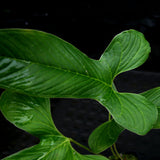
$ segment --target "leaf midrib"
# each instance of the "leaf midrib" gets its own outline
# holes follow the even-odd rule
[[[19,59],[11,57],[0,56],[1,57],[8,58],[16,61],[23,62],[26,64],[31,65],[33,64],[41,66],[56,69],[54,70],[59,70],[65,72],[71,73],[75,75],[79,75],[83,77],[86,77],[95,81],[97,81],[103,84],[108,87],[112,88],[112,84],[109,84],[104,81],[101,80],[96,77],[94,77],[84,74],[74,71],[68,69],[60,68],[62,67],[53,66],[41,63],[33,62],[34,61],[29,61],[21,59]]]
[[[43,154],[43,158],[50,154],[52,152],[56,149],[63,145],[64,144],[70,142],[70,141],[67,137],[66,140],[65,140],[61,143],[55,147],[54,148],[50,147],[52,148],[44,155]]]

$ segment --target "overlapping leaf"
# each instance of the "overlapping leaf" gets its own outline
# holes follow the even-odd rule
[[[119,125],[114,122],[114,120],[113,120],[106,122],[96,128],[91,134],[89,138],[88,143],[93,152],[98,153],[99,153],[105,150],[115,143],[119,135],[123,130],[123,128],[119,126]],[[158,111],[158,118],[156,122],[153,126],[153,129],[160,129],[160,87],[159,87],[148,90],[140,94],[143,95],[145,97],[152,103],[157,107]],[[148,116],[150,116],[149,114]]]
[[[113,77],[122,72],[124,72],[135,68],[139,66],[144,63],[144,62],[148,57],[148,53],[150,53],[150,48],[149,44],[145,39],[142,33],[138,32],[134,30],[128,30],[130,31],[125,31],[116,36],[109,45],[102,55],[100,59],[100,60],[103,64],[107,66],[109,65]]]
[[[8,157],[4,158],[4,160],[29,160],[33,159],[38,160],[106,160],[108,159],[102,156],[90,155],[82,155],[73,149],[70,143],[70,139],[62,135],[56,128],[52,120],[50,109],[49,99],[41,98],[37,98],[29,96],[23,95],[17,93],[5,91],[2,95],[2,96],[0,100],[0,108],[3,114],[6,118],[8,120],[16,126],[40,138],[40,143],[34,146],[21,151],[12,155]]]
[[[154,88],[149,90],[142,93],[140,94],[144,96],[154,104],[155,104],[156,108],[157,106],[158,112],[158,118],[156,122],[153,127],[153,129],[160,129],[160,87],[156,87],[158,88]]]
[[[89,137],[88,142],[88,143],[90,147],[94,153],[99,153],[105,150],[113,145],[117,140],[119,135],[124,129],[117,124],[114,120],[109,120],[111,121],[108,121],[104,123],[99,126],[93,131]]]
[[[76,98],[91,98],[97,100],[109,110],[116,122],[125,128],[131,131],[142,135],[147,133],[151,129],[157,118],[157,108],[144,97],[135,94],[119,93],[112,88],[114,77],[120,73],[137,67],[142,64],[147,58],[150,51],[149,43],[147,42],[142,34],[134,30],[125,31],[116,36],[112,41],[102,56],[99,61],[91,59],[70,44],[53,35],[38,31],[32,30],[25,30],[14,29],[10,30],[0,30],[0,87],[35,96],[43,97]]]

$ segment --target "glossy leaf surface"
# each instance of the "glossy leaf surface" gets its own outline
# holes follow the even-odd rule
[[[154,88],[142,93],[140,93],[144,96],[154,104],[155,104],[158,109],[158,118],[156,122],[153,127],[153,129],[160,129],[160,87],[156,87],[158,88]]]
[[[99,153],[105,150],[113,144],[115,143],[119,135],[123,130],[123,128],[119,126],[113,120],[104,123],[95,129],[91,134],[89,138],[89,145],[92,150],[96,153]],[[145,97],[158,108],[158,117],[157,122],[153,125],[153,129],[159,129],[160,127],[160,87],[156,87],[158,88],[151,89],[145,92],[141,93],[141,95],[143,95]],[[136,100],[135,103],[136,105]],[[150,116],[149,114],[148,116]]]
[[[102,105],[107,106],[112,114],[114,120],[122,126],[127,126],[129,130],[138,134],[142,135],[146,133],[151,129],[152,129],[154,123],[156,122],[158,113],[157,110],[156,106],[146,98],[144,96],[136,94],[126,93],[115,93],[117,94],[111,93],[110,97],[101,100]],[[153,123],[151,125],[151,121],[154,119]],[[111,107],[114,106],[113,108]],[[151,114],[152,112],[152,116]],[[133,127],[134,125],[134,129]]]
[[[124,129],[117,124],[114,120],[110,120],[112,121],[108,121],[104,123],[99,126],[93,131],[89,137],[88,142],[88,143],[90,147],[94,153],[98,153],[102,152],[110,147],[117,141],[118,137],[120,134]]]
[[[94,60],[88,57],[72,45],[53,35],[38,31],[32,30],[13,29],[9,30],[0,30],[0,87],[35,96],[53,98],[89,98],[97,100],[109,110],[116,122],[125,128],[140,135],[146,134],[151,129],[157,118],[157,110],[155,106],[142,96],[133,94],[119,93],[112,88],[114,77],[120,73],[137,67],[144,63],[148,56],[150,51],[149,43],[147,42],[142,34],[134,30],[125,31],[114,37],[109,46],[105,51],[100,60]]]
[[[70,143],[70,139],[62,135],[56,128],[52,120],[51,114],[50,110],[49,99],[41,98],[37,98],[16,93],[7,91],[5,91],[2,95],[1,99],[0,100],[0,108],[3,114],[6,118],[8,120],[12,123],[19,128],[24,130],[40,138],[40,143],[32,147],[23,150],[8,157],[4,158],[4,160],[40,160],[95,160],[108,160],[108,159],[102,156],[90,155],[82,155],[73,149]]]
[[[128,30],[130,31],[125,31],[114,37],[114,38],[107,48],[104,52],[100,59],[100,60],[105,66],[109,66],[110,69],[112,74],[112,77],[114,77],[118,74],[135,68],[139,66],[144,63],[144,62],[148,57],[148,53],[150,53],[150,48],[149,44],[145,39],[142,33],[138,32],[134,30]]]

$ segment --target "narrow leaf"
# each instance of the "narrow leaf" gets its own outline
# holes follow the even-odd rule
[[[102,152],[107,149],[111,146],[117,141],[118,137],[120,134],[124,129],[117,124],[114,120],[110,120],[112,121],[108,121],[102,124],[93,131],[89,137],[88,142],[89,146],[94,153],[98,153]]]

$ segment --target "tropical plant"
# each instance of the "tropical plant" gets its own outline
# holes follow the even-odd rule
[[[5,89],[0,98],[0,109],[5,118],[17,127],[26,131],[40,139],[40,143],[36,145],[18,152],[3,159],[6,160],[79,160],[98,160],[125,159],[132,160],[137,159],[132,156],[122,155],[118,153],[115,143],[122,131],[126,129],[139,135],[144,135],[153,128],[160,128],[160,88],[158,87],[140,94],[130,93],[121,93],[117,91],[114,82],[115,77],[121,73],[138,67],[144,63],[148,57],[151,49],[149,44],[141,32],[133,30],[127,30],[115,36],[99,60],[95,60],[88,57],[79,50],[69,43],[53,35],[41,31],[26,29],[0,29],[0,87]],[[51,116],[50,105],[50,98],[87,98],[96,100],[108,110],[108,115],[109,119],[94,130],[89,137],[88,142],[89,147],[84,146],[70,137],[66,137],[59,132],[54,123]],[[72,147],[71,142],[76,144],[91,152],[91,155],[83,155],[79,153]],[[108,158],[99,154],[110,147],[113,154],[114,155]]]

